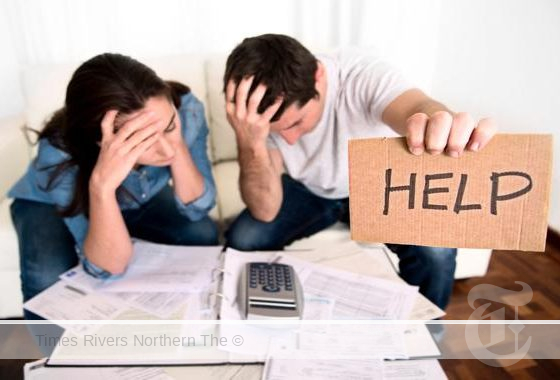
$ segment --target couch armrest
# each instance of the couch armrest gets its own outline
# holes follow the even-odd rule
[[[10,117],[0,119],[0,161],[2,164],[2,170],[0,176],[0,201],[4,199],[7,191],[24,172],[30,160],[30,148],[22,130],[25,120],[22,114]]]

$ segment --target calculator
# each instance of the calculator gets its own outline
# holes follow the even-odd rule
[[[256,262],[252,262],[246,264],[242,274],[240,284],[240,303],[242,307],[242,312],[246,319],[301,319],[303,308],[303,298],[300,284],[292,266],[278,263]]]

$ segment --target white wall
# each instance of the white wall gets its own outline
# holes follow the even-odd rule
[[[286,0],[279,2],[256,0],[164,0],[158,1],[146,0],[0,0],[0,49],[3,58],[0,62],[0,117],[20,112],[24,106],[19,85],[19,71],[27,65],[42,64],[84,60],[106,51],[119,52],[139,58],[148,56],[190,53],[228,52],[245,37],[265,33],[282,33],[292,35],[310,47],[326,48],[339,45],[375,46],[386,56],[399,64],[409,77],[425,88],[430,87],[434,67],[440,0],[352,0]],[[427,50],[426,56],[419,62],[416,58]]]
[[[560,232],[560,136],[559,130],[560,92],[560,2],[553,0],[528,1],[524,0],[456,0],[442,3],[438,57],[433,84],[433,95],[447,103],[455,110],[465,110],[480,116],[486,115],[496,117],[502,132],[550,133],[555,135],[554,149],[555,153],[549,224]]]
[[[491,115],[499,120],[503,131],[556,133],[556,152],[550,220],[553,227],[560,231],[560,173],[560,136],[556,131],[556,110],[560,110],[560,0],[456,0],[452,1],[430,0],[287,0],[279,3],[259,0],[164,0],[156,2],[149,0],[0,0],[0,118],[21,112],[24,102],[19,83],[19,72],[25,65],[83,60],[103,51],[115,51],[136,56],[143,56],[200,52],[229,52],[243,37],[268,32],[291,34],[309,46],[356,45],[366,47],[372,46],[399,66],[415,83],[455,109],[468,111],[478,116]]]

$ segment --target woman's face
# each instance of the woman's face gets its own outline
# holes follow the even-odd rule
[[[163,96],[149,98],[146,102],[144,108],[134,113],[117,117],[117,124],[121,125],[146,112],[153,112],[155,121],[149,124],[156,124],[158,137],[155,143],[142,154],[137,161],[138,165],[161,166],[167,166],[171,164],[175,156],[178,143],[182,143],[181,130],[181,122],[175,106],[170,100]]]

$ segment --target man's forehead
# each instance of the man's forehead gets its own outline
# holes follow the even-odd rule
[[[283,128],[288,128],[294,123],[300,120],[305,113],[304,107],[300,107],[296,102],[287,107],[284,112],[280,118],[276,123],[280,125]]]

